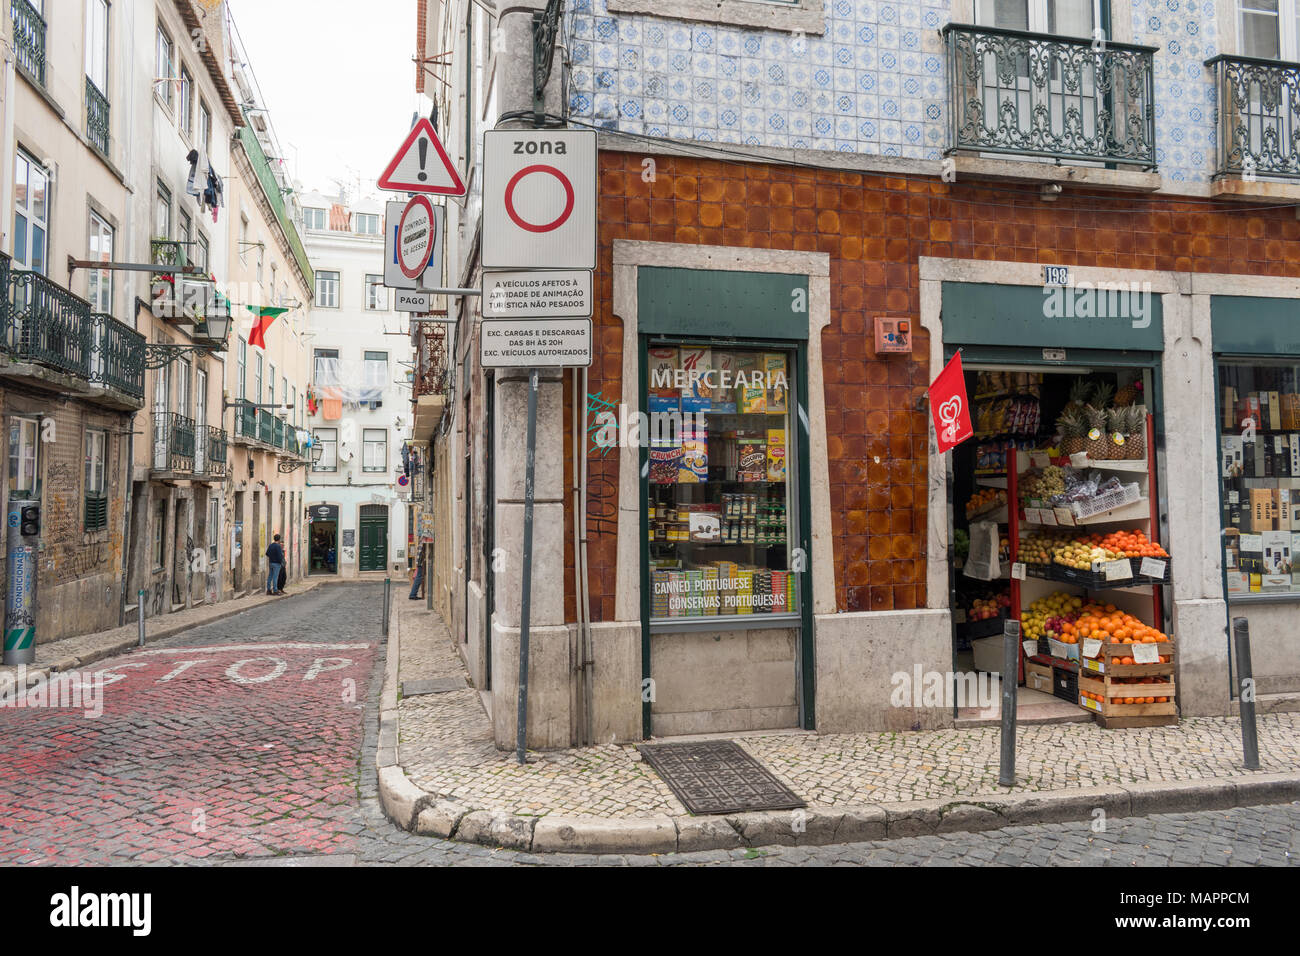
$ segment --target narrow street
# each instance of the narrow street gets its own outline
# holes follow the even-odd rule
[[[209,864],[598,865],[974,865],[987,864],[1212,865],[1253,864],[1294,865],[1300,858],[1300,804],[1111,821],[1105,833],[1094,833],[1087,823],[1047,825],[840,846],[721,851],[665,856],[532,855],[416,836],[393,827],[378,808],[372,764],[383,653],[380,618],[382,585],[329,585],[222,620],[97,665],[108,681],[102,717],[55,709],[0,709],[0,727],[9,753],[0,770],[0,788],[8,797],[0,822],[0,864]]]

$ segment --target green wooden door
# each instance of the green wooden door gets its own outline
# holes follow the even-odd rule
[[[359,545],[360,549],[359,564],[360,571],[377,571],[385,569],[387,552],[387,509],[383,506],[362,506],[359,520],[360,540]]]

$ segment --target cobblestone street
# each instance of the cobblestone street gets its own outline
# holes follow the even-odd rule
[[[1293,866],[1300,857],[1300,804],[1108,821],[1103,833],[1087,821],[824,847],[778,847],[650,856],[534,855],[413,835],[391,825],[379,808],[372,764],[384,644],[380,643],[381,585],[328,586],[270,603],[95,665],[110,681],[101,718],[58,709],[0,709],[0,732],[14,745],[0,772],[0,788],[9,798],[0,816],[0,864],[234,864],[303,865],[319,861],[340,865],[891,865],[986,864],[1227,865],[1253,863]]]

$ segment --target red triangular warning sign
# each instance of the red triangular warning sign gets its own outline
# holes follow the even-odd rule
[[[380,189],[403,192],[414,192],[458,196],[465,195],[466,188],[428,119],[422,117],[412,128],[395,155],[379,178],[377,184]]]

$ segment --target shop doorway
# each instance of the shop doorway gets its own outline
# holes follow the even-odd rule
[[[388,508],[384,505],[362,505],[359,514],[360,540],[359,571],[383,571],[386,565],[388,545]]]
[[[308,574],[337,574],[338,538],[338,505],[310,505],[308,509],[309,525],[309,547]]]
[[[1004,626],[1008,618],[1021,622],[1021,648],[1016,675],[1018,720],[1033,722],[1091,721],[1093,716],[1079,692],[1090,685],[1086,669],[1080,684],[1081,641],[1073,622],[1091,615],[1132,621],[1168,632],[1165,583],[1137,573],[1138,562],[1118,554],[1154,553],[1167,538],[1161,525],[1157,466],[1159,369],[1151,354],[1114,352],[1089,356],[1081,350],[1070,350],[1070,366],[1040,361],[1028,350],[964,349],[963,362],[975,436],[948,455],[950,604],[953,610],[953,673],[977,675],[964,690],[981,688],[980,676],[1003,671]],[[953,715],[960,723],[998,720],[1001,697],[969,699],[954,692]]]

